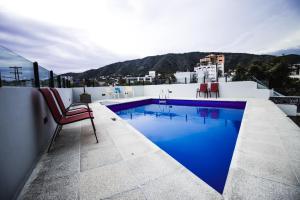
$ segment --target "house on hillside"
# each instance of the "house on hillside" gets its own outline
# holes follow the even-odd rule
[[[225,57],[223,54],[217,55],[213,54],[209,54],[203,58],[201,58],[195,67],[193,72],[176,72],[174,75],[176,78],[177,83],[190,83],[195,81],[193,80],[197,80],[194,82],[203,82],[204,80],[213,82],[218,81],[218,78],[224,76],[224,72]]]
[[[292,78],[296,78],[300,79],[300,63],[296,63],[298,64],[293,64],[291,67],[291,72],[290,77]]]
[[[143,81],[144,82],[152,83],[156,76],[156,71],[150,71],[149,70],[148,75],[138,77],[134,77],[128,76],[124,79],[126,79],[126,83],[130,84],[132,83],[139,82]]]

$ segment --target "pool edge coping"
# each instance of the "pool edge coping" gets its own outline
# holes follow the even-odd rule
[[[238,136],[233,153],[230,164],[224,188],[222,194],[219,193],[200,178],[194,174],[184,166],[163,150],[161,149],[152,142],[136,129],[133,127],[131,125],[121,118],[115,113],[109,109],[106,105],[101,105],[103,106],[111,112],[115,116],[124,122],[131,127],[132,130],[140,135],[149,142],[156,147],[161,151],[167,156],[182,166],[185,170],[187,172],[198,179],[200,184],[204,183],[207,186],[213,191],[219,195],[223,198],[228,198],[227,194],[228,190],[232,189],[230,184],[228,181],[234,170],[237,168],[232,165],[238,160],[237,155],[238,153],[237,146],[240,145],[241,141],[242,134],[247,134],[242,127],[243,126],[248,122],[244,120],[244,118],[245,114],[249,112],[249,109],[251,109],[253,105],[251,105],[247,102],[251,101],[252,103],[257,101],[258,102],[271,102],[268,100],[264,99],[242,98],[225,99],[221,98],[217,99],[212,99],[198,98],[200,99],[192,98],[177,98],[175,99],[192,100],[203,100],[210,101],[208,100],[214,101],[218,100],[225,101],[241,101],[246,102],[246,103],[242,120]],[[133,102],[131,101],[144,100],[149,99],[154,97],[138,97],[140,98],[122,99],[120,103],[120,101],[116,101],[115,104]],[[270,104],[273,110],[275,110],[281,114],[281,117],[286,117],[286,115],[274,104],[272,103]],[[293,129],[291,123],[293,122],[289,121],[292,122],[286,125]],[[226,194],[225,196],[223,195]]]

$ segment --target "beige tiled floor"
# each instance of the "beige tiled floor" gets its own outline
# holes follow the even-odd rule
[[[249,99],[240,131],[224,191],[222,195],[217,192],[156,146],[146,138],[100,103],[94,103],[90,106],[94,109],[95,122],[100,143],[96,143],[89,120],[65,127],[56,142],[54,148],[50,154],[44,154],[22,192],[19,199],[147,199],[300,199],[299,169],[300,157],[300,130],[271,102],[264,100],[253,100]],[[113,116],[117,121],[110,120]]]

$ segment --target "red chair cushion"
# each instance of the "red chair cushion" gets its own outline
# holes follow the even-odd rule
[[[218,83],[211,83],[211,92],[218,92]]]
[[[86,108],[78,108],[80,109],[76,109],[68,110],[65,115],[68,116],[75,115],[87,112],[92,112],[92,111]]]
[[[68,109],[68,111],[72,111],[80,109],[85,109],[90,112],[94,112],[93,111],[90,107],[89,109],[85,107],[78,107],[72,108],[72,107]]]
[[[59,123],[62,125],[71,123],[87,119],[94,118],[93,115],[93,113],[85,112],[87,113],[83,113],[81,114],[75,115],[64,117],[62,117]]]
[[[58,89],[52,88],[51,89],[51,90],[53,93],[57,101],[57,104],[58,102],[60,108],[63,113],[66,113],[67,111],[64,104],[62,99],[58,91],[56,90]]]
[[[204,84],[200,84],[200,92],[207,92],[207,85],[205,82]]]
[[[51,92],[48,88],[40,88],[40,92],[41,92],[44,98],[45,99],[48,106],[54,119],[57,123],[59,122],[62,116],[62,115],[59,110],[53,96]]]

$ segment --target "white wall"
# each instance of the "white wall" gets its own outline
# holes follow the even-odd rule
[[[241,81],[237,82],[220,82],[220,97],[227,98],[256,98],[269,99],[270,95],[270,90],[268,89],[257,89],[257,83],[253,81]]]
[[[92,99],[92,103],[93,102],[98,100],[107,99],[111,97],[107,96],[107,90],[110,88],[108,87],[86,87],[86,93],[92,94],[91,95]],[[81,87],[79,88],[73,88],[73,102],[79,102],[80,100],[80,94],[84,93],[83,92],[83,88]],[[144,87],[142,86],[130,86],[133,88],[134,92],[134,96],[136,97],[140,96],[144,96]],[[123,86],[116,86],[120,88],[121,88],[121,92],[125,91]],[[124,97],[123,93],[120,97]],[[105,96],[101,95],[103,94],[106,94]],[[129,96],[130,98],[130,95]]]
[[[73,101],[73,92],[71,88],[56,88],[58,91],[65,105],[65,107],[69,107],[70,103],[71,105]]]
[[[221,82],[219,83],[220,87],[220,97],[223,98],[259,98],[268,99],[270,94],[270,91],[266,89],[257,89],[257,86],[255,82],[249,81],[243,81],[241,82]],[[178,84],[166,85],[168,84],[162,85],[152,85],[144,86],[144,95],[147,96],[151,96],[158,97],[161,90],[163,89],[164,91],[171,90],[170,98],[183,97],[192,98],[196,97],[196,91],[200,84],[198,83],[195,83],[191,84]]]
[[[176,72],[174,75],[176,79],[176,82],[179,83],[183,83],[187,82],[185,83],[190,83],[191,81],[191,76],[196,73],[192,72]]]
[[[297,116],[297,107],[296,105],[280,104],[276,104],[286,115],[291,116]]]
[[[0,146],[0,199],[15,199],[22,188],[37,162],[40,156],[48,145],[56,126],[51,114],[43,97],[37,88],[25,87],[0,87],[0,136],[1,134]],[[63,98],[66,106],[72,102],[72,89],[63,88],[65,89],[58,89]]]
[[[257,98],[268,99],[270,95],[270,90],[266,89],[257,89],[257,85],[256,82],[250,81],[243,81],[239,82],[219,82],[220,88],[220,98]],[[171,98],[181,97],[182,98],[186,97],[187,98],[196,98],[196,91],[200,84],[198,83],[193,83],[191,84],[172,84],[154,85],[136,86],[132,86],[134,89],[135,97],[141,96],[145,96],[158,97],[162,89],[165,91],[170,90],[173,92],[168,96]],[[93,102],[98,100],[111,98],[107,96],[102,96],[102,94],[105,94],[108,87],[89,87],[85,89],[87,93],[91,94]],[[83,93],[83,88],[73,88],[73,102],[79,102],[79,95]],[[125,91],[123,86],[117,86],[121,88],[121,91]],[[121,98],[125,96],[121,95]],[[200,95],[203,97],[203,94]],[[214,96],[214,94],[211,95]]]

